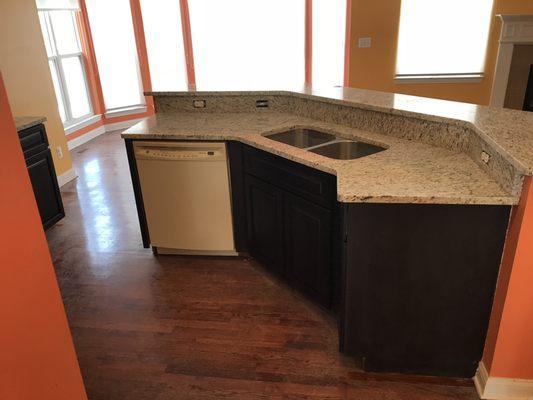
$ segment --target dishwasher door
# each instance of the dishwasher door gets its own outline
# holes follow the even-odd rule
[[[135,141],[134,146],[135,155],[151,244],[156,247],[159,254],[195,254],[218,255],[236,255],[234,244],[231,206],[230,187],[225,142],[155,142]]]

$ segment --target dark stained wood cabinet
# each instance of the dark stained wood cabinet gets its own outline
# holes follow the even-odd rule
[[[365,371],[393,372],[470,377],[474,375],[483,351],[510,211],[510,206],[410,204],[345,204],[344,215],[346,234],[344,272],[344,291],[341,318],[340,346],[342,351],[361,360]]]
[[[340,269],[333,254],[332,243],[334,230],[333,209],[336,205],[335,196],[335,178],[329,175],[248,147],[244,147],[244,170],[245,198],[247,214],[247,244],[249,252],[275,273],[282,276],[295,287],[326,308],[332,308],[333,269]]]
[[[284,214],[285,250],[286,270],[290,280],[296,284],[299,288],[307,293],[321,304],[329,308],[332,294],[332,256],[331,245],[333,230],[333,224],[331,211],[297,196],[287,193],[284,197]]]
[[[44,125],[40,124],[20,131],[19,136],[32,186],[41,219],[44,229],[48,229],[65,216],[60,192],[51,153],[48,147],[48,142]]]
[[[267,183],[250,175],[245,175],[245,188],[247,219],[247,231],[248,247],[250,252],[270,269],[279,274],[284,275],[283,236],[283,194],[281,190],[275,186]]]

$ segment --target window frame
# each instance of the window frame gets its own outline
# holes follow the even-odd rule
[[[195,58],[192,40],[191,25],[188,0],[174,0],[180,4],[181,23],[183,32],[184,52],[186,68],[187,91],[192,91],[197,89],[196,75],[195,70]],[[305,9],[301,11],[305,13],[304,68],[304,89],[312,87],[313,75],[312,66],[313,60],[312,56],[313,26],[313,0],[305,0]],[[351,22],[352,0],[345,0],[345,14],[342,22],[344,26],[344,50],[342,63],[343,67],[343,78],[341,84],[337,87],[342,87],[349,86],[351,34]],[[140,5],[138,18],[140,18],[142,27],[142,14]],[[145,87],[145,92],[152,92],[151,84],[148,90]],[[130,0],[132,4],[139,3],[139,0]],[[151,80],[151,71],[146,79]],[[144,36],[144,31],[141,30],[140,34]],[[149,64],[147,56],[145,62]]]
[[[38,9],[38,13],[42,15],[47,35],[43,40],[47,40],[52,51],[52,55],[46,55],[50,65],[53,65],[58,79],[58,86],[61,93],[63,108],[65,112],[65,120],[63,124],[65,131],[95,115],[94,110],[91,93],[88,80],[84,54],[82,48],[80,37],[80,30],[77,21],[76,14],[81,11],[67,8],[56,8],[52,9]],[[80,62],[84,82],[86,90],[89,107],[89,112],[82,116],[75,118],[72,115],[71,103],[67,88],[66,77],[62,65],[62,59],[78,58]],[[66,54],[59,54],[57,47],[57,43],[53,27],[51,20],[50,13],[56,11],[69,11],[72,22],[75,27],[77,44],[80,51]]]
[[[140,13],[140,4],[139,0],[128,0],[129,14],[132,21],[133,42],[135,49],[135,66],[137,70],[138,85],[140,90],[139,95],[140,102],[112,107],[109,107],[106,101],[105,89],[101,79],[102,74],[98,71],[99,79],[99,86],[102,95],[101,99],[103,107],[103,111],[102,115],[106,118],[112,118],[129,115],[144,113],[148,110],[147,98],[144,93],[151,90],[151,82],[146,89],[143,80],[143,70],[141,66],[144,62],[149,65],[146,53],[144,53],[144,57],[141,61],[141,47],[144,46],[144,51],[146,51],[146,46],[144,36],[144,30],[138,30],[142,28],[142,16],[140,27],[136,26],[136,12],[135,7]],[[87,19],[88,26],[91,27],[92,24],[89,10],[92,6],[87,7],[87,0],[78,0],[83,3],[82,9]],[[94,61],[98,66],[98,51],[95,45],[94,34],[90,36],[91,45],[94,50]],[[138,34],[143,34],[143,43],[139,43]]]

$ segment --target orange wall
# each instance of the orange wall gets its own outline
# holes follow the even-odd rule
[[[491,376],[524,379],[533,379],[533,291],[532,287],[533,281],[533,187],[532,178],[528,177],[525,183],[522,197],[519,206],[514,210],[504,252],[499,280],[484,353],[483,361]]]
[[[0,75],[0,157],[2,164],[0,171],[0,219],[1,223],[0,238],[2,259],[0,265],[1,274],[0,287],[0,399],[27,400],[86,400],[86,395],[47,245],[7,98],[3,81]]]
[[[533,14],[533,1],[525,0],[495,0],[487,54],[487,60],[485,76],[480,83],[461,83],[447,84],[443,83],[421,84],[394,84],[396,56],[401,0],[352,0],[349,86],[377,90],[453,100],[487,105],[489,103],[501,24],[495,15],[500,14],[526,13]],[[357,48],[357,41],[358,37],[372,37],[372,48]],[[452,26],[454,21],[449,21]]]

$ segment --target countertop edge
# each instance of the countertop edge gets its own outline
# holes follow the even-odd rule
[[[337,192],[337,200],[342,203],[353,204],[371,203],[408,204],[431,204],[454,205],[493,205],[512,206],[519,204],[519,198],[511,195],[507,196],[485,197],[478,197],[474,196],[466,198],[434,196],[357,196],[343,195]],[[318,166],[301,159],[296,159],[279,151],[273,151],[241,136],[233,136],[226,134],[227,135],[214,136],[212,140],[219,141],[236,141],[284,158],[308,167],[336,176],[337,174],[335,170],[326,167],[320,168]],[[144,140],[193,140],[204,141],[207,139],[199,138],[194,133],[186,136],[180,135],[174,136],[170,134],[153,134],[131,133],[124,132],[120,134],[123,139]]]
[[[18,132],[22,131],[23,130],[40,124],[46,121],[47,119],[46,117],[42,116],[15,116],[14,119],[16,128]]]

